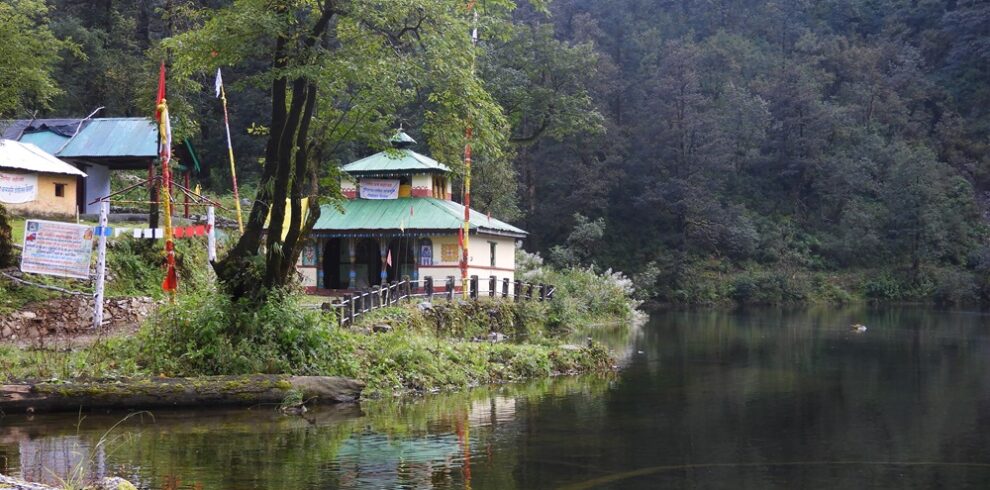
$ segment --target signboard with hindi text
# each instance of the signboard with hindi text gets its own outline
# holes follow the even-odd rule
[[[389,199],[397,199],[399,195],[399,191],[400,181],[396,179],[360,179],[359,183],[360,193],[360,198],[367,199],[376,199],[380,200]]]
[[[89,279],[93,237],[93,226],[38,220],[26,220],[20,271],[30,273],[85,279]]]
[[[30,202],[36,200],[38,191],[38,177],[34,174],[26,174],[8,173],[0,172],[0,202],[11,204],[18,204]]]

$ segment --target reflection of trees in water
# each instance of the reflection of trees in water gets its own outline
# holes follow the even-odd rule
[[[987,316],[916,309],[877,310],[860,308],[839,310],[668,313],[658,316],[641,341],[649,355],[637,357],[607,397],[608,413],[599,425],[591,426],[584,447],[573,447],[575,455],[599,447],[594,461],[600,470],[577,471],[564,481],[576,481],[618,471],[666,464],[813,461],[989,461],[990,421],[985,415],[989,400]],[[737,488],[794,487],[838,484],[904,487],[906,481],[921,488],[990,482],[990,470],[975,468],[950,468],[945,466],[841,468],[819,466],[781,468],[768,466],[675,471],[627,481],[624,486],[671,484],[707,486],[730,483]],[[529,423],[559,431],[580,430],[579,425],[539,416]],[[861,335],[850,331],[850,323],[867,323],[869,331]]]
[[[526,423],[515,416],[519,408],[547,397],[600,395],[612,376],[585,378],[572,377],[493,387],[418,399],[369,401],[358,407],[319,407],[302,417],[280,415],[265,407],[252,410],[155,413],[155,420],[131,420],[114,430],[121,436],[119,444],[108,447],[108,473],[120,472],[143,487],[175,489],[202,488],[355,488],[403,486],[419,488],[462,488],[472,476],[466,458],[473,462],[475,482],[480,473],[481,481],[511,481],[514,464],[503,454],[505,447],[526,430]],[[0,455],[25,440],[34,441],[43,458],[55,459],[57,441],[76,436],[77,415],[23,417],[8,417],[0,428]],[[79,444],[93,443],[121,417],[92,415],[84,419],[79,432]],[[11,473],[20,474],[29,467],[14,461]]]

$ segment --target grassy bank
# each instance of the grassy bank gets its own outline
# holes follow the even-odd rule
[[[557,273],[558,296],[554,301],[517,303],[486,299],[476,302],[436,301],[428,307],[411,303],[375,311],[351,327],[340,328],[334,314],[303,306],[304,296],[291,290],[274,295],[263,306],[234,302],[206,281],[190,283],[174,304],[163,306],[134,336],[104,339],[89,347],[68,351],[0,346],[0,383],[26,379],[66,379],[148,376],[188,376],[251,373],[346,376],[367,382],[366,397],[449,389],[565,374],[609,370],[616,362],[608,348],[585,340],[573,342],[576,333],[583,340],[590,328],[627,328],[635,305],[624,287],[606,287],[614,278],[581,270]],[[389,325],[388,332],[374,332],[372,326]],[[498,342],[488,341],[491,333],[500,334]]]
[[[412,304],[377,311],[352,328],[339,329],[332,315],[297,307],[298,295],[284,295],[250,317],[231,318],[220,296],[204,295],[165,308],[134,337],[108,339],[86,348],[68,352],[0,347],[0,382],[27,379],[66,379],[148,376],[190,376],[219,374],[286,373],[305,375],[340,375],[367,381],[366,396],[449,389],[563,374],[609,370],[614,362],[609,351],[599,344],[567,344],[563,329],[557,330],[542,321],[551,306],[544,303],[435,303],[433,310],[421,311]],[[483,340],[491,329],[509,336],[507,341],[494,343]],[[374,333],[371,325],[389,324],[391,332]],[[235,333],[228,328],[232,321],[241,330]],[[253,320],[251,327],[242,321]]]

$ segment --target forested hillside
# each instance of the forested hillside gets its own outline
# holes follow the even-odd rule
[[[491,96],[505,116],[490,123],[502,136],[481,147],[474,171],[474,207],[510,219],[532,233],[524,246],[556,262],[611,267],[632,274],[643,292],[663,302],[844,300],[859,294],[878,299],[934,298],[947,303],[990,299],[990,249],[986,248],[985,196],[990,181],[990,2],[915,0],[555,0],[549,4],[520,2],[510,24],[486,25],[486,3],[480,1],[482,97]],[[0,3],[0,56],[19,63],[0,66],[0,117],[82,116],[103,105],[103,116],[150,115],[157,63],[181,58],[182,45],[159,42],[200,26],[209,12],[232,2],[204,0],[153,0],[143,1],[13,0]],[[395,71],[394,91],[361,86],[365,79],[386,77],[389,70],[358,52],[337,87],[324,95],[340,120],[327,122],[311,153],[322,173],[382,146],[389,129],[401,123],[427,148],[453,165],[460,134],[422,134],[422,128],[436,123],[438,86],[457,91],[442,69]],[[220,107],[213,97],[212,72],[187,72],[170,80],[177,131],[197,145],[209,172],[200,177],[216,192],[228,190]],[[224,66],[241,177],[249,182],[260,174],[270,102],[263,79],[272,47],[259,45],[257,60]],[[400,60],[414,50],[422,22],[409,13],[408,29],[389,34]],[[354,1],[340,5],[375,12],[376,1]]]

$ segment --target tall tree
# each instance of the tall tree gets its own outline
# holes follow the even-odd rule
[[[49,25],[49,10],[44,0],[11,0],[0,3],[0,117],[21,117],[30,116],[29,110],[45,109],[53,98],[62,91],[51,73],[64,52],[79,53],[74,43],[56,38]]]
[[[234,297],[263,297],[272,289],[289,283],[303,240],[320,215],[320,197],[332,198],[334,190],[318,188],[319,177],[334,171],[313,157],[348,138],[383,144],[384,128],[394,122],[394,112],[403,104],[425,94],[425,121],[423,130],[435,155],[456,162],[464,142],[462,135],[468,121],[475,129],[474,146],[491,158],[500,158],[505,143],[503,114],[473,71],[469,35],[471,18],[462,1],[304,0],[235,0],[230,6],[208,12],[204,25],[165,41],[178,71],[186,77],[213,70],[219,65],[240,65],[265,51],[270,67],[254,76],[254,82],[269,85],[271,102],[268,138],[258,190],[243,234],[228,255],[213,266]],[[481,18],[488,32],[498,32],[498,26],[506,20],[513,5],[507,1],[485,2]],[[303,223],[302,201],[309,197],[308,219]],[[282,229],[287,214],[288,229]]]

